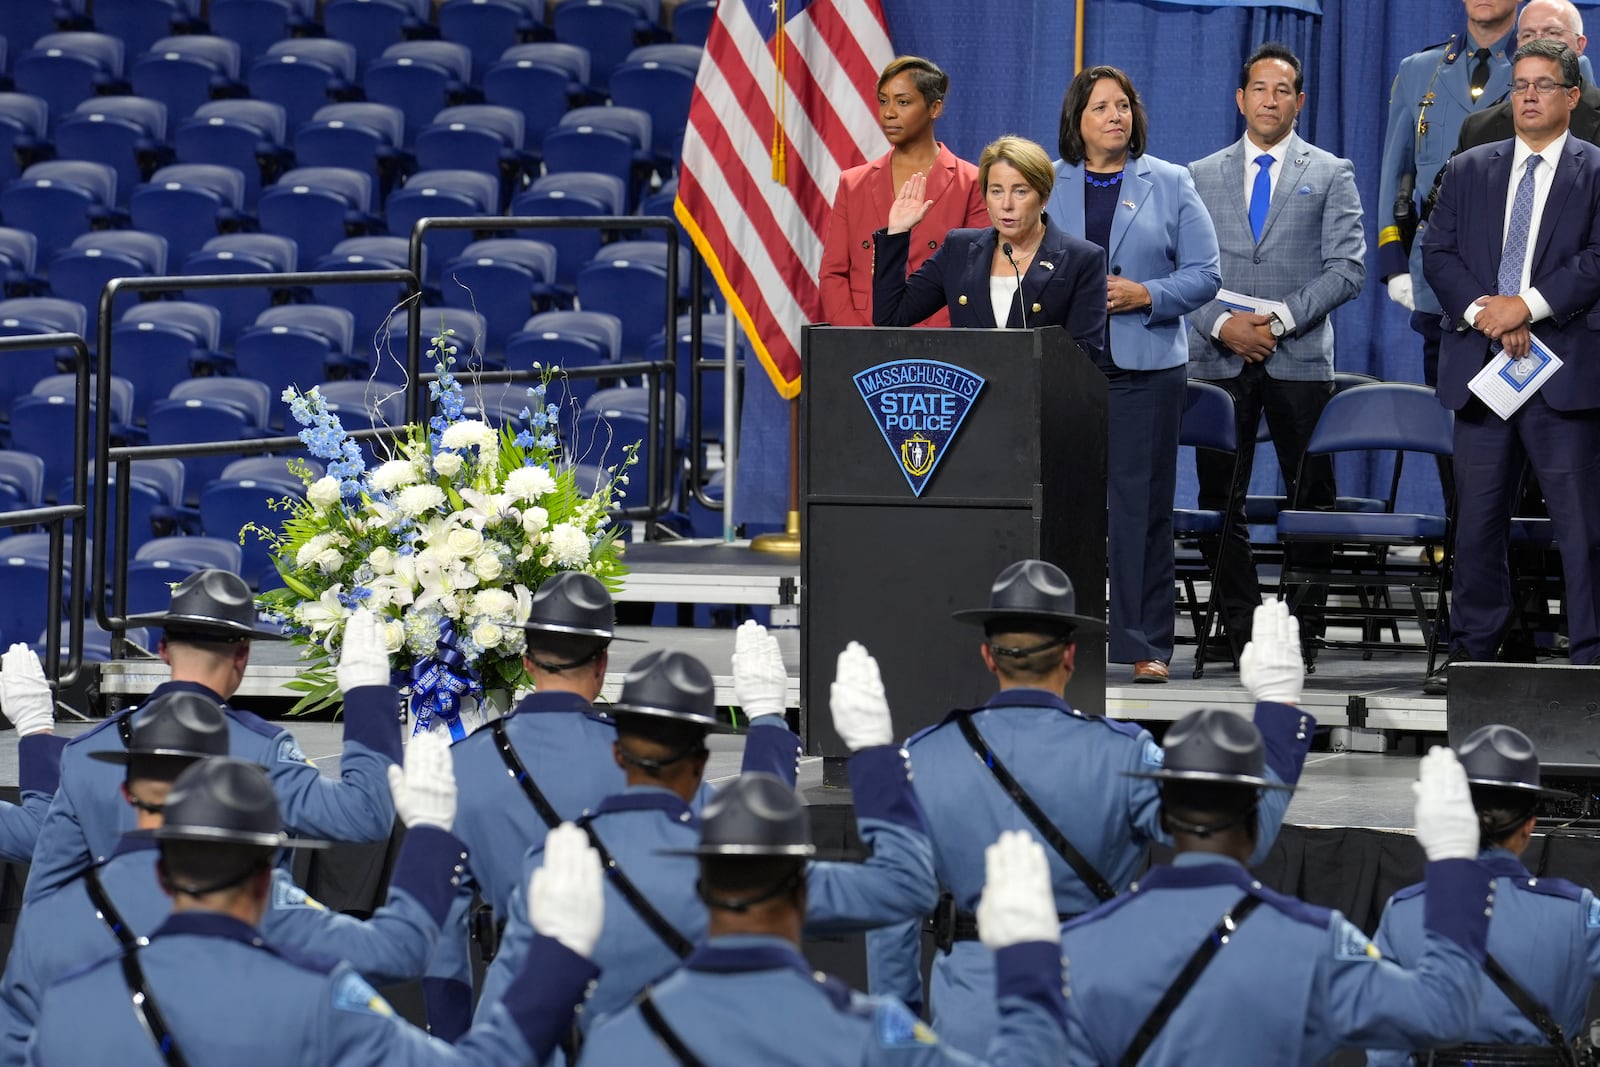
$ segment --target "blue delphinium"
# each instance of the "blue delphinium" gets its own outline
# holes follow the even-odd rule
[[[453,330],[447,329],[432,339],[432,349],[436,356],[435,366],[439,377],[429,383],[429,394],[437,412],[430,420],[430,445],[436,452],[439,447],[440,433],[450,425],[460,420],[465,406],[464,392],[450,369],[456,363],[453,357],[456,347],[447,343],[447,339],[455,334]]]
[[[312,455],[326,463],[328,475],[339,480],[342,498],[353,499],[358,498],[361,491],[359,479],[365,470],[365,460],[358,445],[348,435],[337,416],[327,409],[326,401],[315,386],[304,395],[291,386],[280,397],[289,404],[292,417],[303,427],[297,435]]]

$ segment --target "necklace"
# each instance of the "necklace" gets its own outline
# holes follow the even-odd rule
[[[1105,180],[1097,180],[1087,169],[1084,173],[1086,183],[1097,188],[1108,188],[1120,184],[1124,173],[1120,170]]]

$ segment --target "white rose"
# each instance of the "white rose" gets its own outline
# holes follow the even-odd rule
[[[445,493],[438,486],[427,484],[409,486],[402,490],[396,500],[397,509],[403,514],[412,517],[417,517],[428,511],[443,508],[446,503]]]
[[[369,483],[375,489],[386,492],[390,492],[420,481],[421,474],[416,465],[408,460],[396,459],[385,462],[369,475]]]
[[[404,644],[405,638],[405,628],[403,622],[396,620],[391,620],[384,623],[384,634],[386,650],[391,655],[400,651]]]
[[[490,552],[485,552],[477,557],[472,561],[471,568],[473,572],[480,580],[485,582],[492,581],[499,577],[503,570],[503,566],[498,556]]]
[[[516,597],[511,593],[502,589],[485,589],[473,595],[470,602],[471,612],[476,615],[507,619],[511,619],[518,606]]]
[[[435,473],[443,477],[452,477],[460,471],[463,462],[460,453],[446,451],[434,456],[432,463]]]
[[[590,557],[590,544],[587,535],[581,530],[569,523],[560,523],[551,529],[549,537],[550,553],[556,563],[563,567],[577,567],[587,563]]]
[[[506,478],[504,488],[506,493],[513,498],[530,501],[536,500],[555,489],[556,485],[555,480],[545,468],[535,466],[518,468],[510,473]]]
[[[501,627],[489,622],[483,622],[474,627],[471,634],[473,640],[484,649],[492,649],[502,641],[504,636]]]
[[[481,550],[483,545],[483,538],[479,532],[470,528],[458,528],[450,532],[446,540],[446,548],[452,556],[464,558],[473,556]]]
[[[498,433],[480,420],[461,420],[449,426],[440,435],[440,445],[445,448],[456,449],[472,447],[498,449]]]
[[[324,574],[332,574],[338,571],[345,563],[346,557],[335,548],[330,547],[317,555],[313,561],[314,565]]]
[[[331,476],[325,476],[316,481],[308,488],[307,497],[311,504],[320,509],[326,509],[338,503],[341,497],[340,484],[339,480]]]
[[[368,554],[367,561],[377,575],[386,575],[394,573],[396,556],[394,552],[388,548],[380,546],[375,548]]]
[[[524,532],[530,536],[535,536],[545,529],[548,522],[548,511],[540,507],[530,507],[523,511],[521,521]]]
[[[333,544],[333,540],[330,534],[325,533],[315,535],[302,544],[296,554],[296,565],[303,568],[312,566],[316,558]]]

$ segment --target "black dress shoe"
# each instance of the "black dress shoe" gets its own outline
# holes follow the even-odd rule
[[[1433,696],[1445,696],[1448,692],[1448,673],[1451,666],[1455,663],[1463,661],[1464,657],[1452,655],[1430,675],[1428,675],[1421,687],[1423,694]]]

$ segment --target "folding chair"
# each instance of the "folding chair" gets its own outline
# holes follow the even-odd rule
[[[1172,529],[1180,550],[1175,552],[1176,576],[1183,590],[1178,609],[1189,615],[1197,644],[1193,677],[1202,678],[1207,652],[1216,622],[1218,597],[1217,583],[1222,561],[1224,539],[1230,534],[1226,511],[1192,508],[1174,508]],[[1234,458],[1229,485],[1239,476],[1240,463],[1233,398],[1227,391],[1209,382],[1189,380],[1179,440],[1180,446],[1225,452]],[[1203,604],[1197,593],[1196,582],[1208,581],[1208,592]],[[1199,544],[1199,552],[1189,546],[1208,541],[1209,545]]]

